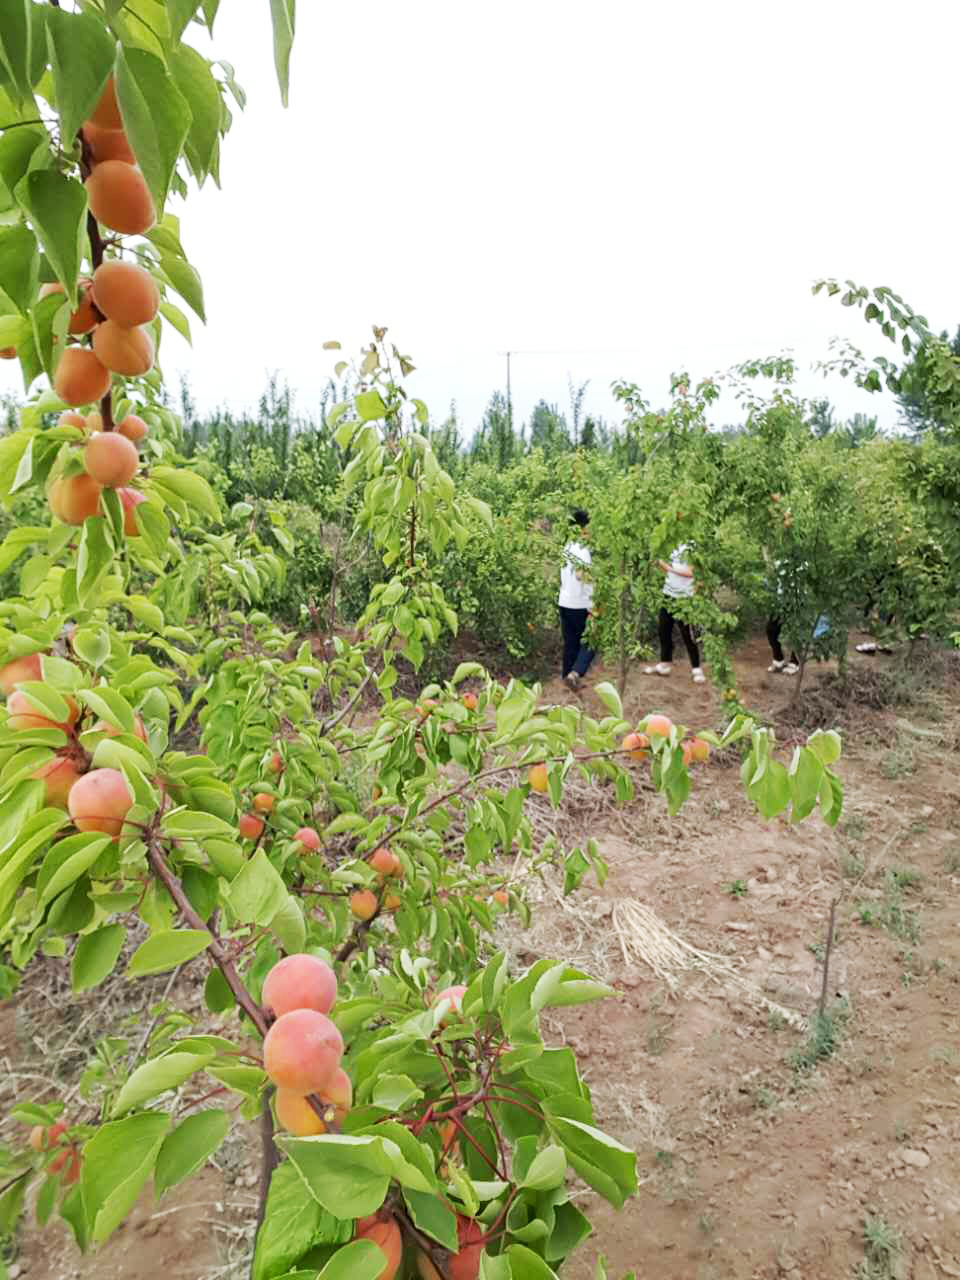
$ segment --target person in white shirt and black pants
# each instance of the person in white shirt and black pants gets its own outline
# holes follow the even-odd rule
[[[694,638],[691,626],[675,615],[671,606],[674,600],[691,597],[694,591],[693,569],[686,560],[688,546],[683,544],[674,549],[669,562],[661,560],[656,565],[666,574],[663,591],[666,601],[659,613],[658,624],[660,651],[660,661],[656,666],[645,668],[646,675],[670,676],[673,653],[673,630],[677,626],[691,663],[693,683],[705,683],[706,677],[700,665],[699,648]]]
[[[564,548],[561,570],[561,584],[558,602],[563,639],[562,679],[570,688],[576,690],[594,658],[595,652],[581,643],[593,605],[593,585],[588,579],[592,558],[589,548],[585,544],[589,522],[588,512],[577,510],[572,513],[571,522],[578,531],[578,537],[570,540]]]

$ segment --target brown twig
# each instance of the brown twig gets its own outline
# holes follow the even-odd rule
[[[834,899],[831,903],[823,966],[823,977],[818,1012],[818,1016],[822,1019],[825,1013],[829,976],[829,967],[833,943],[835,914],[838,900]]]

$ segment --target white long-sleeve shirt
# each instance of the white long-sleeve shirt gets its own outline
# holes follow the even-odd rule
[[[687,544],[681,544],[671,553],[670,560],[671,570],[666,574],[663,589],[664,594],[673,598],[693,596],[694,584],[693,577],[687,574],[678,573],[676,569],[690,569],[685,559],[688,549]]]
[[[564,549],[561,571],[561,584],[558,603],[561,608],[592,610],[594,589],[593,584],[581,578],[581,571],[590,567],[592,563],[591,551],[583,544],[576,542],[569,542]]]

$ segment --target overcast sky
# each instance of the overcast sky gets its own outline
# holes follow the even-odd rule
[[[409,385],[441,419],[453,399],[468,432],[478,423],[492,390],[505,384],[505,350],[520,352],[513,360],[514,415],[524,418],[540,396],[568,409],[568,381],[590,381],[586,410],[616,417],[608,384],[619,376],[638,382],[656,404],[666,400],[671,370],[686,367],[697,377],[750,357],[791,349],[804,367],[825,356],[830,335],[847,334],[874,353],[894,350],[836,302],[810,295],[811,280],[823,274],[892,286],[939,329],[960,323],[956,237],[956,66],[960,21],[954,0],[671,1],[631,0],[486,0],[482,5],[436,0],[327,0],[299,5],[289,111],[281,108],[273,72],[267,0],[223,0],[210,52],[232,62],[250,100],[224,144],[221,193],[209,185],[182,210],[184,243],[205,281],[209,325],[195,324],[193,351],[175,337],[165,340],[163,364],[169,381],[187,371],[200,407],[254,405],[270,369],[289,381],[299,408],[308,413],[334,361],[322,341],[338,337],[352,351],[381,323],[419,366]],[[809,394],[829,394],[844,412],[867,411],[893,422],[894,405],[811,375],[802,384]],[[8,365],[0,369],[0,389],[17,385]]]

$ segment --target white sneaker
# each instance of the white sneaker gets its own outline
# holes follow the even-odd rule
[[[579,674],[573,671],[563,678],[564,682],[568,688],[575,692],[579,689],[580,679]]]
[[[693,669],[692,674],[693,683],[700,684],[707,682],[705,674],[701,668],[698,667]]]
[[[671,664],[661,662],[655,665],[644,669],[644,674],[649,675],[655,675],[665,677],[671,675]]]
[[[792,662],[786,662],[782,669],[783,674],[790,676],[798,673],[799,669],[799,665]]]
[[[779,674],[784,672],[784,669],[786,665],[786,660],[774,660],[767,669],[769,673]]]

